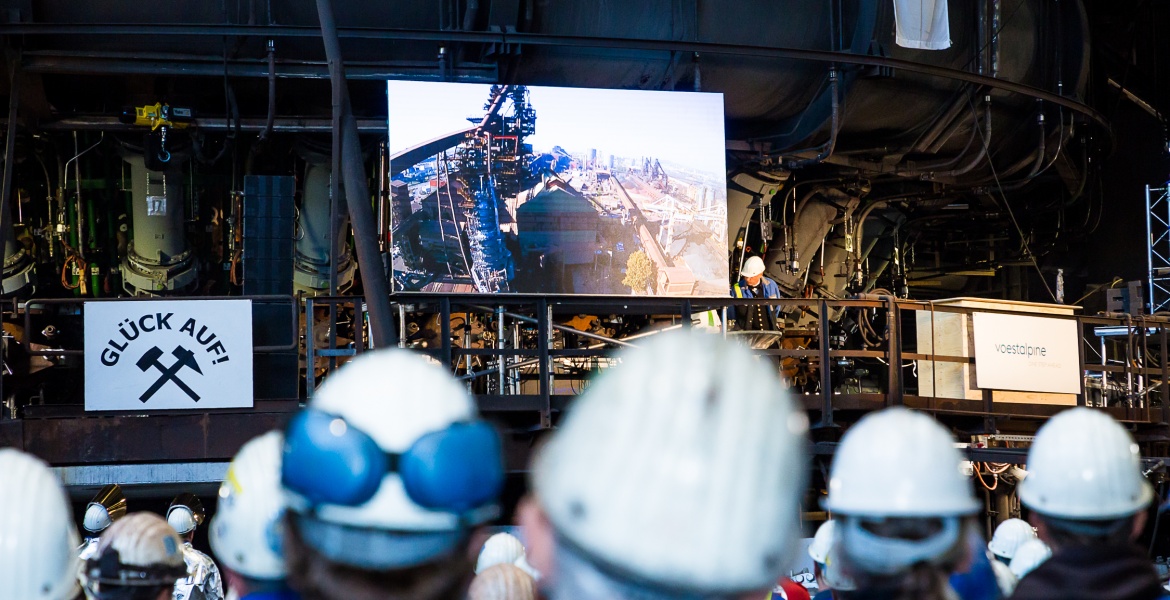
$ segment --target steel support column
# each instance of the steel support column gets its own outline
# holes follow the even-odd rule
[[[10,57],[8,63],[10,74],[10,93],[7,125],[5,138],[3,179],[0,183],[0,249],[4,248],[7,242],[6,236],[12,228],[12,220],[11,213],[12,205],[13,175],[16,160],[15,149],[15,142],[21,82],[22,78],[19,59]],[[4,398],[3,378],[2,371],[6,370],[0,363],[0,404]]]

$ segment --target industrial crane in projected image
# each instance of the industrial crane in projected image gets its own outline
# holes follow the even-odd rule
[[[514,261],[501,232],[499,215],[501,198],[514,196],[521,188],[527,175],[527,166],[531,158],[531,148],[523,139],[535,131],[535,112],[528,102],[528,89],[523,86],[492,86],[482,117],[468,119],[474,124],[467,129],[445,139],[451,145],[437,144],[435,157],[436,201],[439,240],[445,256],[449,257],[447,268],[451,283],[469,280],[475,290],[482,293],[508,292],[514,273]]]

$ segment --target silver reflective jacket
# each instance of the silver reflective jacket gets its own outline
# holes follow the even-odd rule
[[[219,570],[214,562],[206,555],[192,547],[190,543],[185,543],[183,551],[187,568],[188,576],[176,582],[174,588],[174,600],[224,600],[224,595]]]

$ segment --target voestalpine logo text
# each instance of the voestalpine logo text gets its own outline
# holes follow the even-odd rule
[[[1004,344],[993,344],[998,354],[1017,355],[1029,357],[1047,357],[1047,349],[1043,346],[1034,346],[1027,344]]]

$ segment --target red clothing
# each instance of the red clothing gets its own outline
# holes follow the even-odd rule
[[[788,578],[783,578],[778,582],[777,587],[769,596],[769,600],[811,600],[810,595],[806,589],[800,584]]]

